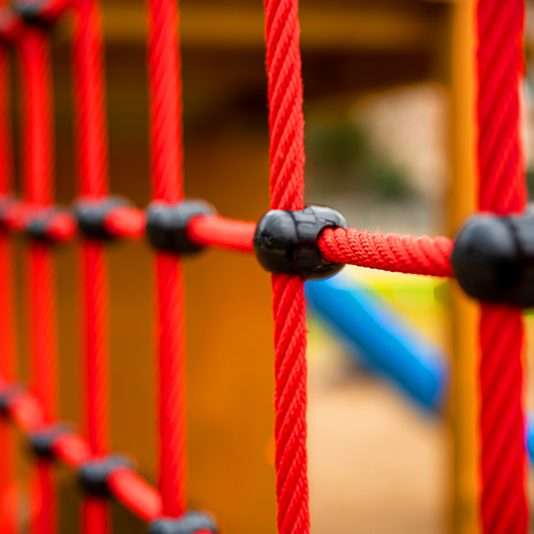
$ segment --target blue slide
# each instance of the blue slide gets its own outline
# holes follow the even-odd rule
[[[342,275],[327,280],[306,282],[306,296],[309,307],[313,314],[323,322],[347,348],[350,354],[367,368],[388,381],[406,397],[427,413],[440,414],[448,381],[448,371],[445,359],[436,347],[425,341],[378,298],[369,291]],[[531,463],[534,463],[534,423],[530,417],[527,432],[527,448]]]

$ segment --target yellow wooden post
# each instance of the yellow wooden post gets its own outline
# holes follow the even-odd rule
[[[473,303],[467,301],[455,284],[451,284],[450,299],[450,322],[451,387],[448,409],[450,440],[450,518],[449,531],[458,534],[475,534],[479,532],[477,501],[478,490],[477,459],[477,423],[478,403],[476,371],[477,363],[476,325],[477,311]],[[474,108],[475,86],[474,66],[475,28],[474,14],[475,0],[458,0],[451,7],[451,92],[450,135],[451,177],[448,198],[448,228],[451,234],[458,230],[465,218],[473,211],[475,204],[476,165],[475,160],[475,113]]]

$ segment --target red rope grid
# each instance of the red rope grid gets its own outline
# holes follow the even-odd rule
[[[522,350],[524,334],[520,312],[506,308],[483,305],[480,324],[481,456],[481,512],[484,532],[526,532],[524,417],[522,407]],[[504,214],[523,211],[525,194],[519,133],[519,95],[524,8],[522,0],[479,0],[477,13],[479,38],[478,153],[480,176],[479,209]],[[156,256],[159,452],[159,492],[128,467],[113,472],[108,483],[115,498],[144,521],[179,517],[186,511],[185,400],[185,370],[182,273],[179,258],[159,251]],[[310,534],[306,439],[306,318],[302,278],[276,274],[272,279],[275,351],[275,414],[277,521],[280,534]],[[264,0],[270,137],[270,196],[272,209],[296,210],[304,208],[304,131],[298,0]],[[26,161],[23,202],[7,202],[10,191],[9,136],[4,122],[6,111],[5,48],[0,53],[0,213],[4,229],[23,230],[28,219],[52,204],[53,144],[47,35],[42,28],[20,27],[20,20],[8,16],[9,24],[1,33],[17,40],[23,75]],[[149,79],[151,102],[151,169],[154,203],[175,204],[183,199],[183,163],[180,61],[177,6],[173,0],[149,0]],[[91,459],[109,454],[107,354],[107,278],[102,243],[84,238],[81,245],[84,308],[85,439],[69,431],[54,443],[54,451],[62,462],[75,470]],[[76,0],[73,4],[75,19],[74,64],[76,99],[79,201],[97,202],[108,197],[107,155],[102,48],[99,8],[96,0]],[[16,390],[6,415],[26,434],[56,422],[56,352],[52,257],[48,246],[31,241],[28,254],[31,343],[31,390]],[[326,261],[411,274],[451,277],[452,240],[444,237],[417,237],[329,227],[320,234],[317,245]],[[215,215],[193,217],[186,230],[190,240],[199,245],[252,253],[255,224]],[[0,235],[0,393],[10,392],[15,375],[11,285],[9,244],[5,230]],[[55,530],[55,512],[50,464],[39,460],[35,470],[33,531],[46,534]],[[145,236],[145,211],[120,206],[110,212],[105,221],[106,229],[116,237],[137,238]],[[107,505],[101,500],[85,499],[81,526],[87,533],[104,534],[110,529]],[[50,233],[60,241],[72,238],[76,230],[71,214],[55,214]],[[14,453],[9,450],[0,461],[0,485],[9,489],[14,481],[10,466]],[[45,14],[52,19],[64,12],[67,0],[54,0]],[[2,422],[0,438],[8,434]]]
[[[526,494],[525,423],[523,404],[523,361],[524,327],[520,311],[498,306],[482,305],[479,328],[480,336],[480,474],[481,488],[480,509],[483,533],[526,533],[528,529],[528,511]],[[526,192],[520,130],[520,88],[523,63],[523,33],[525,2],[521,0],[477,0],[478,49],[477,54],[478,92],[477,96],[479,193],[479,210],[504,214],[522,212],[526,201]]]

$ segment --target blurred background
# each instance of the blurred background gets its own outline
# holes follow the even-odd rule
[[[332,205],[344,212],[352,226],[395,232],[452,234],[473,204],[473,67],[472,0],[301,0],[301,13],[307,147],[307,201]],[[476,532],[474,456],[474,310],[453,289],[431,280],[377,275],[347,268],[346,278],[378,299],[427,342],[449,356],[455,384],[446,404],[437,415],[417,407],[358,359],[358,350],[339,339],[314,313],[310,318],[310,387],[309,432],[311,496],[314,531],[319,534],[396,533]],[[226,534],[274,534],[274,498],[272,416],[272,328],[269,277],[257,267],[254,258],[210,250],[186,263],[187,297],[189,452],[191,505],[214,512]],[[253,221],[267,208],[268,149],[262,6],[261,0],[183,0],[182,25],[187,195],[210,200],[222,214]],[[154,482],[155,462],[153,283],[151,256],[143,243],[125,243],[109,251],[111,304],[112,432],[114,449],[133,455],[143,475]],[[112,191],[145,206],[149,198],[146,57],[146,6],[142,0],[104,0]],[[80,373],[79,286],[76,248],[69,247],[58,252],[58,279],[63,419],[79,421]],[[68,22],[56,33],[54,51],[58,199],[67,205],[75,191],[72,112],[73,104]],[[75,532],[78,518],[70,478],[60,474],[62,499],[74,506],[62,506],[62,532]],[[117,532],[143,532],[142,526],[124,512],[115,511]],[[20,332],[21,352],[26,355],[24,332]],[[529,104],[525,124],[534,118]],[[528,105],[531,91],[527,80],[525,94]],[[24,298],[19,323],[25,323]]]

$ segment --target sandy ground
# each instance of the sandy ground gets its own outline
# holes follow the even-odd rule
[[[310,368],[310,470],[313,528],[315,534],[395,534],[406,533],[431,534],[443,531],[446,482],[445,443],[440,424],[417,411],[395,392],[380,382],[348,368],[339,358],[330,357],[312,361]]]

